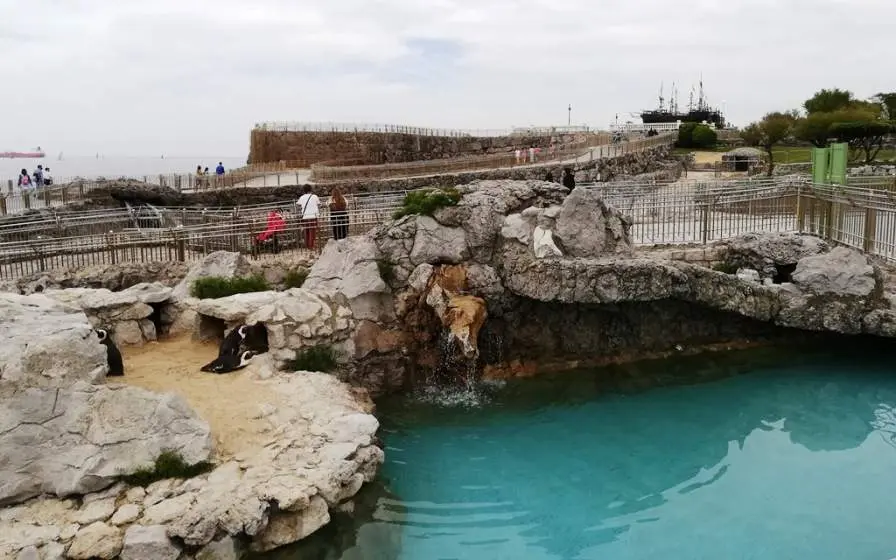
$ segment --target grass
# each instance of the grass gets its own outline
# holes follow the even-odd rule
[[[184,479],[191,478],[210,471],[215,467],[212,463],[204,461],[191,465],[186,462],[181,455],[173,451],[163,451],[156,459],[152,467],[138,469],[132,473],[119,476],[120,480],[132,486],[147,486],[152,483],[161,480],[172,478]]]
[[[286,289],[299,288],[303,285],[309,273],[309,270],[304,268],[300,268],[293,270],[291,270],[285,275],[284,282]]]
[[[255,276],[226,278],[213,276],[196,279],[191,288],[191,295],[200,299],[219,298],[230,296],[234,294],[267,291],[271,289],[264,277],[260,275]]]
[[[294,371],[305,371],[330,372],[336,369],[337,365],[336,356],[334,351],[330,345],[317,345],[309,347],[297,352],[297,356],[290,364],[290,368]]]
[[[395,278],[394,266],[391,262],[381,259],[376,260],[380,277],[387,285],[391,285]]]
[[[416,214],[430,216],[437,210],[443,207],[456,205],[462,196],[455,188],[433,188],[425,189],[409,192],[405,197],[402,207],[395,211],[392,218],[397,219],[406,216]]]

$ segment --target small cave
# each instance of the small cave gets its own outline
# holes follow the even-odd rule
[[[792,274],[796,271],[797,263],[792,263],[794,264],[775,265],[775,273],[772,279],[773,284],[792,283]]]
[[[219,342],[223,340],[226,332],[226,322],[222,319],[206,315],[199,314],[198,337],[200,341],[215,341]]]
[[[260,353],[265,353],[269,351],[268,333],[267,329],[263,323],[259,323],[249,326],[246,335],[245,344],[248,349]]]
[[[165,319],[171,315],[168,311],[169,304],[166,302],[161,302],[159,303],[151,303],[149,304],[153,311],[147,319],[153,323],[157,338],[167,335],[169,331],[170,324],[165,322]]]

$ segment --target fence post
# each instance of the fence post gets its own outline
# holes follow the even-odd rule
[[[175,244],[177,256],[177,260],[181,262],[185,262],[185,242],[179,233],[175,233]]]
[[[702,243],[705,244],[707,243],[709,235],[710,223],[711,205],[711,201],[707,200],[702,206],[703,210],[702,223]]]
[[[10,179],[7,184],[9,196],[13,194],[13,186],[14,184],[12,179]]]
[[[863,248],[864,252],[869,253],[873,252],[875,242],[877,226],[876,223],[876,210],[871,208],[866,208],[865,213],[865,221],[864,225]]]
[[[0,195],[0,216],[6,216],[7,214],[7,209],[6,196],[2,195]]]
[[[21,195],[25,209],[27,210],[31,209],[31,206],[30,193],[26,191],[22,191]]]
[[[801,195],[802,185],[798,185],[797,188],[796,215],[797,231],[803,234],[805,227],[804,218],[803,199]]]

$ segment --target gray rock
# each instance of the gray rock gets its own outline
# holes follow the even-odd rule
[[[514,240],[525,246],[529,246],[532,240],[534,226],[523,218],[522,214],[511,214],[504,219],[502,227],[500,231],[501,237],[506,240]]]
[[[286,512],[273,515],[261,534],[256,537],[251,546],[254,551],[268,551],[290,543],[296,542],[306,537],[328,523],[330,519],[327,503],[320,496],[316,496],[311,499],[309,507],[299,512]]]
[[[370,237],[351,237],[338,241],[333,240],[329,241],[310,271],[303,288],[313,291],[328,292],[341,292],[350,299],[369,293],[389,293],[389,288],[381,278],[377,262],[380,257],[376,245]]]
[[[65,557],[65,548],[62,544],[53,542],[55,543],[48,543],[40,548],[40,556],[41,560],[63,560]]]
[[[577,187],[566,198],[556,219],[555,233],[570,256],[591,258],[620,253],[628,253],[632,250],[629,232],[630,224],[618,211],[607,204],[600,195],[599,190]]]
[[[195,556],[196,560],[238,560],[242,555],[242,551],[235,539],[228,535],[218,540],[212,542],[205,546],[197,552]]]
[[[151,463],[164,449],[175,449],[190,463],[207,460],[213,448],[208,424],[197,417],[180,396],[155,394],[136,387],[116,385],[96,386],[81,382],[67,389],[27,388],[15,398],[0,401],[0,504],[16,503],[42,493],[64,496],[97,491],[114,484],[121,472],[130,472]]]
[[[536,258],[558,257],[562,257],[563,254],[554,242],[551,230],[540,227],[535,228],[533,235],[533,250]]]
[[[123,536],[120,529],[113,527],[101,522],[96,522],[78,531],[67,552],[68,557],[75,560],[88,560],[97,558],[106,560],[110,560],[116,557],[122,549]]]
[[[413,247],[409,255],[410,261],[414,266],[425,263],[433,264],[442,263],[459,263],[469,258],[465,231],[461,228],[454,228],[441,225],[433,218],[426,216],[418,216],[416,232]]]
[[[119,526],[131,523],[137,520],[141,513],[141,508],[139,505],[132,503],[127,503],[119,507],[109,521],[112,525]]]
[[[757,270],[749,269],[742,268],[737,270],[736,275],[739,279],[746,281],[757,282],[761,282],[760,274]]]
[[[121,560],[176,560],[180,555],[181,551],[167,536],[166,528],[161,525],[144,526],[140,525],[131,525],[125,533],[120,556]]]
[[[870,297],[878,286],[879,280],[875,275],[874,268],[866,256],[855,250],[843,247],[838,247],[826,254],[802,258],[798,263],[792,277],[794,284],[802,290],[817,295],[848,296],[864,298]]]
[[[38,548],[32,545],[25,548],[20,551],[17,556],[15,560],[41,560],[38,550]]]
[[[729,240],[726,244],[726,260],[735,266],[757,270],[763,278],[775,276],[777,272],[776,266],[783,266],[794,265],[804,258],[824,253],[830,250],[830,245],[820,238],[809,235],[782,233],[763,233],[746,235]]]
[[[431,264],[425,263],[417,266],[408,279],[408,285],[410,289],[416,292],[423,292],[434,271],[434,267]]]
[[[250,264],[242,254],[224,251],[217,251],[208,255],[201,261],[192,267],[182,281],[175,286],[171,293],[171,299],[176,300],[182,300],[190,296],[190,292],[193,282],[200,278],[215,276],[230,278],[237,276],[244,276],[250,274],[252,269]]]
[[[0,398],[24,387],[63,387],[80,380],[95,383],[101,382],[108,368],[106,361],[106,351],[92,330],[84,313],[39,294],[28,296],[5,293],[0,293],[0,338],[3,342],[3,352],[0,361]]]

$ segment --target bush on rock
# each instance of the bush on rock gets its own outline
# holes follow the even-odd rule
[[[309,274],[309,270],[304,268],[297,268],[286,273],[283,283],[286,289],[301,288]]]
[[[222,298],[237,294],[244,293],[267,291],[271,289],[268,283],[262,275],[255,275],[254,276],[226,278],[217,276],[212,276],[200,278],[195,280],[191,288],[191,295],[199,299]]]
[[[298,352],[296,358],[291,362],[290,366],[293,371],[304,371],[327,372],[333,371],[337,366],[336,356],[334,350],[329,345],[316,345],[302,350]]]
[[[204,461],[191,465],[187,463],[181,455],[173,451],[163,451],[156,459],[152,467],[138,469],[132,473],[121,475],[120,479],[127,484],[134,486],[146,486],[157,481],[172,478],[178,478],[185,479],[194,477],[212,470],[214,464]]]
[[[462,195],[456,188],[435,188],[425,189],[409,192],[404,199],[403,206],[392,215],[396,219],[406,216],[416,214],[430,216],[437,210],[443,207],[456,205],[459,202]]]

